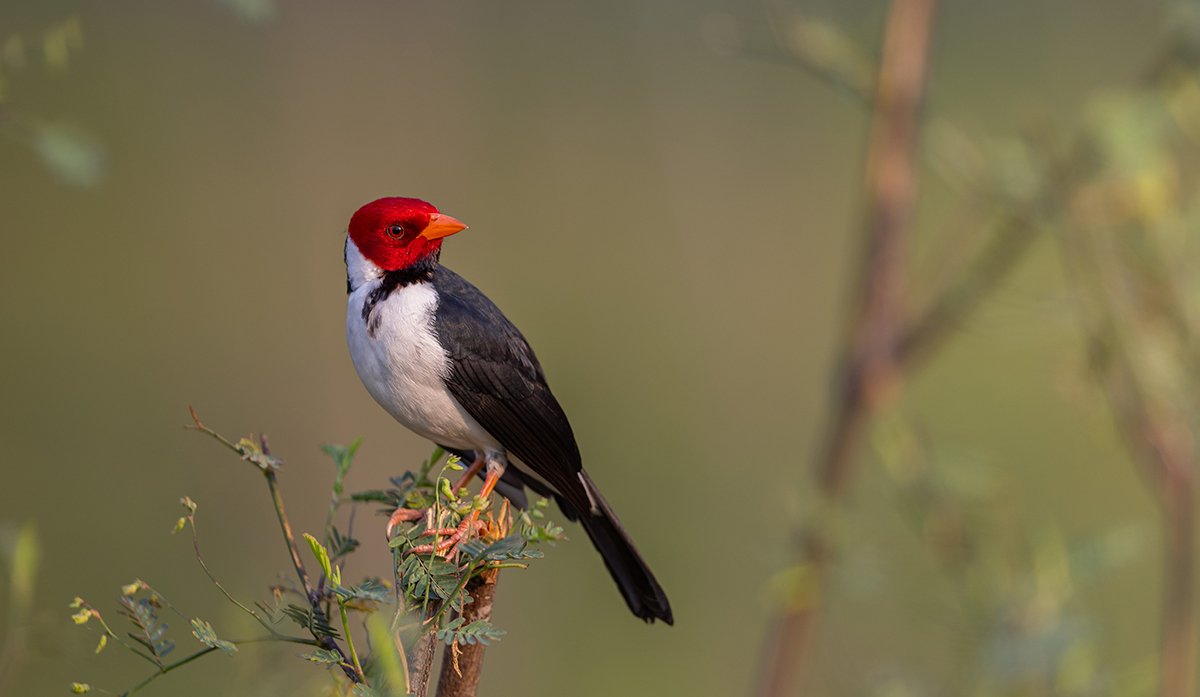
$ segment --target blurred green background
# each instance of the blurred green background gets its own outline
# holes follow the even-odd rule
[[[23,695],[62,694],[72,679],[116,689],[140,680],[145,666],[116,651],[93,657],[94,639],[70,624],[66,604],[77,594],[104,608],[121,585],[139,576],[228,636],[248,627],[199,574],[186,539],[169,535],[184,493],[199,502],[201,540],[213,571],[242,598],[260,597],[288,566],[260,478],[184,425],[189,404],[226,435],[265,430],[286,463],[282,483],[297,531],[321,529],[332,467],[317,446],[366,436],[348,489],[372,489],[427,456],[430,446],[393,423],[359,384],[344,348],[343,228],[356,206],[381,195],[419,195],[472,226],[445,246],[443,261],[485,290],[528,335],[573,423],[587,464],[671,595],[677,626],[644,626],[630,617],[580,530],[529,572],[505,576],[495,620],[510,633],[488,653],[483,695],[737,695],[751,688],[772,600],[772,576],[789,564],[795,528],[806,512],[804,486],[857,260],[866,115],[861,106],[779,56],[771,37],[801,15],[835,25],[873,54],[886,8],[882,2],[682,0],[601,2],[115,2],[49,0],[0,6],[0,43],[22,36],[20,67],[5,58],[0,109],[0,347],[0,429],[5,459],[0,508],[9,547],[18,525],[35,524],[42,559],[20,660],[0,690]],[[1126,560],[1071,592],[1097,664],[1137,672],[1157,649],[1159,563],[1153,506],[1089,380],[1053,246],[1042,243],[918,379],[900,408],[950,465],[984,473],[1012,520],[1066,542],[1129,530]],[[937,29],[928,107],[980,137],[1010,137],[1033,123],[1069,124],[1094,94],[1121,87],[1154,52],[1166,22],[1166,5],[1154,1],[945,2]],[[812,651],[814,694],[875,694],[889,686],[948,684],[963,665],[965,615],[952,586],[905,518],[886,470],[868,451],[851,508],[853,536]],[[167,676],[146,694],[315,694],[329,681],[288,647],[262,646]],[[951,186],[930,176],[922,184],[918,294],[937,281],[946,236],[970,247],[978,230],[953,227]],[[348,574],[388,574],[381,520],[361,511],[355,526],[365,543]],[[42,38],[71,21],[65,62]]]

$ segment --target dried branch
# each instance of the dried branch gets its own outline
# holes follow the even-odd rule
[[[482,674],[482,668],[486,644],[481,642],[463,644],[456,642],[446,647],[443,657],[437,697],[475,697]],[[474,600],[463,608],[461,615],[464,625],[480,620],[490,621],[499,573],[499,568],[492,568],[472,578],[465,587]]]

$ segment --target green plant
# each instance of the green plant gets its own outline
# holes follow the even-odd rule
[[[496,509],[491,501],[469,496],[465,488],[455,490],[446,475],[463,469],[456,459],[438,449],[415,471],[393,478],[389,488],[344,495],[344,483],[361,443],[322,446],[336,466],[325,530],[321,538],[304,532],[302,536],[321,570],[315,581],[309,576],[288,519],[277,479],[281,460],[274,456],[265,437],[247,437],[234,442],[204,425],[194,411],[192,428],[211,437],[259,470],[265,479],[299,586],[272,588],[272,601],[249,604],[235,597],[216,577],[201,554],[197,519],[200,506],[187,496],[180,499],[184,510],[172,532],[190,531],[195,557],[206,578],[232,604],[262,627],[260,635],[235,639],[222,637],[208,620],[186,614],[170,602],[164,594],[140,578],[120,589],[119,610],[129,628],[122,632],[96,606],[78,597],[70,604],[73,622],[98,632],[97,654],[112,643],[149,663],[154,671],[131,687],[114,693],[79,681],[70,685],[74,693],[134,694],[169,673],[217,651],[231,657],[250,644],[278,642],[308,646],[302,659],[342,675],[339,690],[361,697],[426,693],[434,646],[442,643],[453,668],[464,651],[478,651],[505,634],[486,618],[471,613],[473,582],[507,568],[525,568],[530,560],[542,557],[539,545],[563,539],[562,529],[545,520],[546,500],[538,501],[530,511],[512,511],[506,501]],[[392,580],[366,578],[352,585],[343,576],[344,561],[360,547],[358,541],[335,525],[342,505],[383,504],[385,513],[401,507],[415,512],[414,520],[397,531],[391,542],[395,573]],[[191,629],[194,650],[176,658],[178,636],[163,618],[173,614]],[[363,617],[368,643],[356,642],[350,615]]]

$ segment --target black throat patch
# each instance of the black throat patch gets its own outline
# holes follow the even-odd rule
[[[437,260],[433,257],[428,257],[404,269],[384,272],[379,285],[370,292],[364,302],[362,309],[362,319],[366,323],[368,335],[373,339],[380,325],[380,315],[374,311],[379,303],[385,300],[395,291],[414,284],[432,281],[437,267]]]

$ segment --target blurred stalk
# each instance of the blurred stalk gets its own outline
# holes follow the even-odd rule
[[[1063,257],[1072,278],[1082,290],[1092,310],[1094,325],[1091,329],[1093,365],[1122,432],[1160,507],[1163,530],[1163,575],[1159,695],[1163,697],[1191,697],[1196,694],[1196,663],[1200,640],[1196,598],[1195,551],[1196,443],[1185,406],[1160,393],[1146,373],[1147,352],[1161,361],[1162,347],[1153,344],[1159,323],[1172,328],[1156,338],[1177,342],[1175,357],[1174,375],[1186,375],[1196,367],[1189,365],[1193,343],[1189,327],[1138,305],[1136,299],[1147,291],[1148,280],[1129,268],[1138,262],[1106,242],[1103,231],[1068,226],[1063,239]],[[1173,294],[1159,308],[1181,307],[1171,284],[1155,284],[1150,292]],[[1152,240],[1148,230],[1142,240],[1148,243]]]
[[[8,567],[9,601],[7,624],[0,638],[0,688],[25,653],[29,621],[32,610],[40,557],[40,549],[36,528],[32,522],[27,522],[15,530],[12,539],[3,551],[3,560]]]
[[[1167,697],[1184,697],[1195,694],[1198,633],[1196,618],[1194,540],[1194,484],[1189,470],[1186,480],[1173,485],[1164,502],[1165,567],[1163,618],[1162,696]]]
[[[896,0],[891,6],[884,34],[882,59],[876,89],[866,169],[866,252],[859,275],[860,296],[841,361],[841,379],[832,396],[832,423],[816,464],[816,478],[822,495],[831,502],[844,498],[868,417],[900,390],[901,377],[896,354],[902,333],[913,214],[917,187],[917,143],[936,0]],[[765,697],[794,693],[817,603],[808,597],[789,600],[782,615],[776,619],[767,649],[758,692]],[[808,532],[801,554],[818,593],[831,563],[831,543],[819,527]]]

